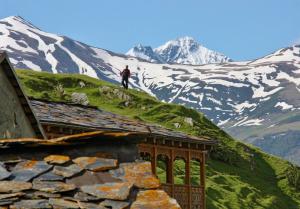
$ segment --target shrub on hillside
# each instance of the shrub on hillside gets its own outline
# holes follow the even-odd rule
[[[300,191],[300,168],[294,165],[290,165],[287,169],[285,173],[286,173],[286,176],[290,185],[294,187],[296,190]]]
[[[225,144],[221,142],[216,146],[214,146],[210,154],[210,156],[212,159],[221,161],[227,163],[231,165],[236,165],[239,159],[239,156],[237,152]]]

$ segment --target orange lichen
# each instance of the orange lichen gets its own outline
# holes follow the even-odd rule
[[[72,161],[82,168],[84,168],[88,165],[93,163],[98,159],[95,157],[80,157],[75,159]]]
[[[98,191],[109,192],[113,190],[120,190],[122,187],[127,186],[125,187],[129,186],[128,187],[132,185],[128,183],[115,183],[112,185],[105,185],[99,186],[96,188]]]
[[[69,156],[61,155],[50,155],[46,157],[45,156],[44,161],[51,163],[62,164],[69,161],[70,159],[70,157]]]
[[[164,208],[173,209],[180,209],[180,207],[176,201],[176,200],[169,197],[164,191],[160,190],[148,190],[146,191],[141,191],[138,193],[136,201],[132,204],[131,209],[142,209],[140,208],[147,209],[166,209]]]
[[[87,159],[87,163],[90,164],[95,163],[97,159],[96,157],[91,157]]]
[[[145,188],[152,189],[157,188],[161,185],[160,184],[159,180],[152,174],[151,165],[149,162],[145,162],[141,163],[129,163],[131,164],[125,163],[120,165],[123,170],[123,176],[119,177],[131,183],[140,188]]]
[[[26,162],[22,165],[23,169],[30,169],[34,167],[37,163],[39,161],[33,160],[29,161]]]

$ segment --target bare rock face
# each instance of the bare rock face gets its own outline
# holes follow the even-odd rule
[[[80,157],[73,160],[73,162],[77,164],[80,167],[84,169],[94,171],[94,172],[107,170],[118,167],[117,166],[117,160],[113,159],[100,158],[96,157]]]
[[[162,190],[147,190],[145,191],[141,191],[138,193],[136,201],[131,205],[131,209],[179,209],[181,208],[175,199],[171,198],[167,195],[167,193]]]
[[[71,98],[72,102],[78,104],[85,105],[85,106],[89,105],[89,101],[87,95],[84,93],[80,93],[74,92],[73,94],[72,92]]]
[[[81,189],[84,192],[102,199],[121,200],[125,200],[128,198],[132,185],[132,184],[127,182],[124,182],[120,183],[111,183],[99,184],[88,186],[82,186]]]
[[[135,186],[139,188],[150,189],[157,188],[161,185],[159,181],[152,173],[151,163],[149,162],[136,162],[134,163],[121,163],[119,167],[121,168],[114,170],[110,171],[113,176],[122,180],[128,182],[132,183]]]

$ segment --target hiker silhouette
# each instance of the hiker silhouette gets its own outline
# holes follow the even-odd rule
[[[122,84],[125,89],[128,89],[128,84],[130,75],[130,71],[128,67],[128,66],[127,64],[125,68],[122,72],[120,72],[121,77],[122,75]]]

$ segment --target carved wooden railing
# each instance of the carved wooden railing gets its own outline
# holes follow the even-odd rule
[[[175,185],[165,183],[161,185],[161,188],[165,191],[171,196],[176,199],[179,204],[182,208],[183,209],[202,209],[204,208],[203,203],[201,200],[202,196],[203,198],[204,187],[202,186],[197,186],[191,185],[193,186],[185,185],[179,185],[175,184]]]

